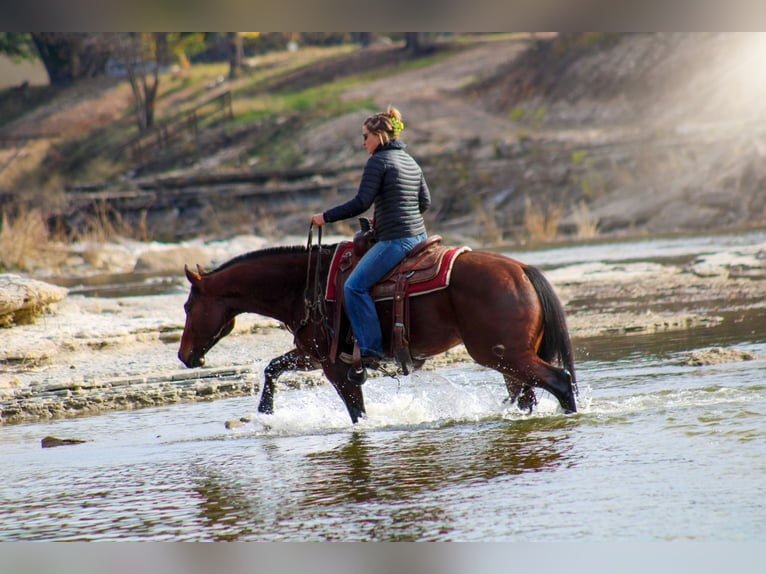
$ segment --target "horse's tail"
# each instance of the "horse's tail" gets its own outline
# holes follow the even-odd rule
[[[536,291],[543,310],[543,335],[538,351],[538,356],[545,361],[551,363],[555,361],[570,372],[572,389],[576,395],[577,389],[572,345],[567,325],[563,307],[552,286],[540,270],[531,266],[524,266],[524,271]]]

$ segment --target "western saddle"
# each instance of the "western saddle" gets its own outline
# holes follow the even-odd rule
[[[439,275],[446,254],[455,249],[441,245],[441,236],[433,235],[418,243],[408,254],[402,262],[393,269],[370,290],[375,301],[393,300],[393,324],[391,340],[391,354],[401,367],[403,374],[408,375],[414,367],[409,345],[409,300],[413,286],[428,287]],[[333,334],[330,357],[334,362],[338,354],[341,321],[343,310],[343,287],[346,280],[358,262],[374,242],[371,226],[366,218],[360,218],[361,230],[354,235],[353,241],[339,246],[336,252],[337,265],[333,265],[328,281],[328,300],[331,294],[336,303],[332,312]],[[358,345],[354,343],[354,364],[358,362],[359,354]],[[433,289],[444,288],[446,284],[440,285]]]

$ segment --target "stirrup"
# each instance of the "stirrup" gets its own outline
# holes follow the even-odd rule
[[[381,359],[373,356],[366,356],[361,358],[361,362],[364,367],[368,367],[374,369],[378,369],[380,365]],[[350,365],[354,365],[354,359],[352,354],[345,352],[341,352],[339,355],[339,360],[344,363]]]
[[[350,368],[347,373],[346,378],[348,382],[354,385],[359,386],[363,385],[367,379],[367,373],[366,369],[363,364],[359,370],[353,367]]]

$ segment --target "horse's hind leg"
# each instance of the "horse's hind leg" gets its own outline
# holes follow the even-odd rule
[[[273,399],[275,387],[275,383],[279,376],[286,371],[308,371],[320,368],[320,364],[304,353],[295,348],[290,351],[282,355],[271,360],[264,371],[265,378],[262,392],[258,408],[258,412],[265,414],[273,414]]]
[[[534,355],[526,359],[522,357],[516,357],[514,361],[504,360],[500,362],[484,364],[501,372],[504,376],[511,400],[517,398],[519,408],[523,410],[531,410],[536,403],[533,387],[539,387],[549,392],[555,396],[565,413],[573,413],[577,411],[574,391],[571,376],[567,370],[552,365]]]
[[[557,399],[562,408],[567,414],[577,412],[575,394],[571,375],[567,370],[556,367],[536,357],[531,366],[530,378],[533,385],[540,387],[554,395]]]
[[[525,383],[518,381],[518,379],[507,374],[503,374],[509,395],[507,400],[511,403],[516,403],[519,410],[526,411],[529,415],[537,403],[537,399],[533,387]]]

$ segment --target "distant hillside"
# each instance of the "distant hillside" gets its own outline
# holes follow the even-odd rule
[[[766,85],[759,67],[766,50],[760,34],[606,34],[590,33],[530,37],[507,35],[450,38],[425,57],[412,58],[398,45],[309,49],[258,58],[249,76],[229,82],[224,65],[197,66],[163,75],[157,110],[159,124],[182,126],[194,107],[229,92],[234,116],[212,115],[164,140],[159,131],[141,140],[148,146],[136,156],[131,94],[127,83],[118,79],[92,80],[52,94],[30,88],[25,101],[7,90],[0,95],[0,202],[29,197],[57,213],[58,224],[81,225],[94,192],[124,219],[142,224],[155,236],[225,235],[239,232],[304,233],[306,214],[352,196],[366,157],[358,140],[363,117],[392,103],[402,110],[406,127],[403,137],[425,171],[435,199],[427,219],[431,231],[479,243],[546,241],[558,237],[696,232],[766,226],[766,106]],[[176,196],[159,194],[171,177]]]
[[[600,232],[641,232],[710,231],[723,228],[766,226],[766,105],[766,82],[760,70],[766,53],[766,39],[763,34],[698,33],[598,34],[567,34],[535,44],[496,74],[469,87],[464,93],[477,104],[497,114],[516,118],[523,136],[503,149],[507,156],[526,159],[514,177],[514,185],[527,190],[526,196],[587,208],[589,219],[598,221]],[[572,208],[562,219],[565,228],[574,229],[583,211]],[[523,201],[519,197],[512,209],[523,210]]]

